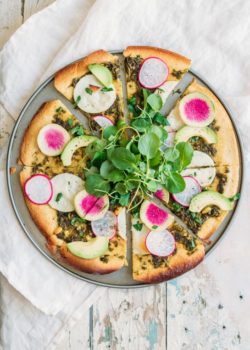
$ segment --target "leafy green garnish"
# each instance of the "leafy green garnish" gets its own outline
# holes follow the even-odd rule
[[[78,125],[76,126],[70,130],[70,133],[75,136],[80,136],[84,135],[84,129],[82,125]]]
[[[141,231],[143,226],[143,224],[138,222],[132,226],[138,231]]]
[[[89,176],[88,176],[85,183],[85,187],[88,193],[89,193],[96,196],[96,197],[100,197],[104,195],[105,194],[109,193],[110,189],[110,184],[98,174],[93,174]]]
[[[56,110],[55,109],[56,113],[61,113],[65,112],[62,106],[59,106]]]
[[[70,117],[67,121],[68,126],[71,127],[73,126],[73,119],[71,118]]]
[[[138,148],[140,153],[150,159],[154,158],[160,146],[160,140],[158,136],[154,133],[150,132],[152,133],[148,133],[140,137],[138,144]]]
[[[129,192],[128,194],[124,194],[120,195],[119,204],[122,206],[128,206],[129,201],[130,197],[130,196]]]
[[[87,87],[85,89],[86,93],[89,93],[87,94],[92,95],[93,94],[93,90],[91,88]]]
[[[240,197],[240,193],[236,193],[235,195],[230,198],[229,197],[229,201],[233,202],[239,199]]]
[[[71,221],[71,225],[75,225],[77,223],[83,223],[87,221],[85,220],[84,219],[79,217],[80,216],[76,216],[74,217],[73,217]]]
[[[57,202],[59,202],[63,196],[64,195],[60,192],[59,192],[56,197],[55,200]]]
[[[122,147],[118,147],[113,150],[110,156],[110,160],[114,166],[118,169],[123,170],[133,169],[134,166],[136,161],[134,154],[132,153],[127,149]]]
[[[111,87],[104,87],[101,89],[102,90],[100,91],[105,93],[106,92],[113,91],[113,88]]]
[[[73,108],[77,108],[78,105],[81,99],[81,96],[77,96],[77,97],[73,105]]]

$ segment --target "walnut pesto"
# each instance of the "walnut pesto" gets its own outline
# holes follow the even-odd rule
[[[205,153],[212,157],[216,155],[217,151],[214,145],[212,144],[207,144],[202,138],[198,136],[191,137],[189,141],[192,146],[194,150],[200,151]]]
[[[171,73],[172,76],[174,77],[178,80],[180,80],[182,77],[187,71],[187,69],[181,70],[177,70],[173,69]]]
[[[174,235],[176,242],[183,244],[186,249],[188,250],[189,254],[191,254],[195,251],[197,243],[197,239],[190,233],[182,227],[176,223],[168,230]]]
[[[65,213],[57,211],[57,215],[58,225],[63,230],[56,236],[61,239],[62,239],[67,243],[69,243],[75,241],[83,241],[85,242],[93,238],[93,234],[91,230],[90,222],[84,222],[84,220],[73,220],[78,217],[77,216],[75,212]]]
[[[218,173],[217,171],[216,176],[217,180],[218,178],[218,182],[216,190],[220,193],[223,193],[224,192],[224,188],[226,184],[228,179],[227,180],[227,176],[226,174]]]
[[[125,60],[125,70],[127,77],[127,79],[133,81],[137,83],[138,72],[141,64],[143,60],[141,56],[137,55],[136,57],[126,57]]]

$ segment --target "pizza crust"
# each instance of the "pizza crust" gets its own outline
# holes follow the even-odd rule
[[[192,269],[200,263],[203,259],[205,255],[205,250],[203,245],[201,242],[197,242],[197,249],[193,254],[189,255],[187,250],[180,243],[176,243],[176,247],[177,249],[176,253],[168,258],[168,266],[155,268],[151,265],[144,270],[140,268],[140,259],[144,259],[147,260],[150,255],[143,256],[133,255],[133,279],[145,283],[157,283],[169,280],[178,276]]]

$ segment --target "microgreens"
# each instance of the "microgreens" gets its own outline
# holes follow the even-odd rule
[[[135,212],[143,197],[150,196],[160,188],[165,188],[172,193],[177,193],[183,191],[185,187],[185,183],[181,175],[181,171],[191,162],[193,154],[193,150],[191,145],[185,142],[179,143],[172,147],[162,148],[168,136],[164,126],[168,124],[167,119],[159,112],[162,106],[162,100],[159,94],[155,94],[146,89],[143,89],[143,108],[137,105],[137,101],[135,97],[128,99],[128,108],[133,117],[129,127],[123,122],[116,125],[104,128],[100,139],[86,147],[86,155],[89,159],[85,172],[86,180],[85,185],[88,192],[99,197],[105,194],[109,195],[111,204],[118,203],[123,206],[128,206],[128,210]]]

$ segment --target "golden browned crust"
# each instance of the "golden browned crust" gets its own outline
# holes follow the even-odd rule
[[[32,218],[36,224],[45,236],[46,237],[48,238],[52,236],[58,226],[57,219],[57,213],[55,209],[51,208],[48,204],[44,205],[38,205],[34,204],[31,202],[24,196],[26,204]],[[24,188],[24,184],[27,179],[31,176],[32,172],[32,168],[28,167],[24,167],[20,173],[20,181],[22,189]]]
[[[185,93],[190,93],[198,91],[205,94],[210,97],[214,104],[215,108],[215,127],[218,127],[217,133],[218,141],[215,145],[217,152],[214,159],[216,165],[232,165],[236,167],[240,167],[240,157],[239,150],[236,137],[232,123],[228,114],[223,106],[216,96],[207,88],[201,85],[195,80],[188,88]]]
[[[102,50],[98,50],[85,57],[77,62],[71,64],[60,70],[56,75],[54,81],[54,85],[57,90],[70,100],[73,100],[73,92],[74,88],[72,85],[72,80],[80,78],[88,72],[88,65],[95,63],[99,64],[109,62],[113,63],[117,61],[118,57],[109,53],[109,52]]]
[[[126,263],[126,243],[121,237],[118,241],[118,247],[119,251],[123,253],[123,258],[119,258],[119,257],[112,254],[109,255],[108,262],[104,262],[99,259],[101,258],[91,259],[83,259],[73,255],[67,248],[66,243],[62,244],[61,249],[60,247],[60,252],[63,258],[67,263],[76,268],[82,271],[93,274],[107,274],[118,270],[122,268]]]
[[[140,259],[148,260],[148,255],[144,256],[133,255],[133,279],[145,283],[157,283],[169,280],[178,276],[190,270],[199,264],[203,260],[205,253],[204,245],[200,242],[198,242],[196,251],[192,254],[188,254],[188,251],[184,248],[182,244],[178,243],[176,245],[177,250],[175,254],[169,257],[167,261],[167,266],[154,268],[151,264],[144,270],[140,268]]]
[[[60,118],[66,121],[70,118],[74,118],[68,109],[64,106],[60,100],[54,100],[44,103],[33,118],[25,132],[21,146],[20,153],[20,160],[22,164],[28,166],[32,166],[36,164],[40,164],[46,157],[39,149],[37,143],[37,136],[41,128],[48,124],[52,123],[54,117],[56,113],[56,108],[62,107],[65,112],[60,115]]]

